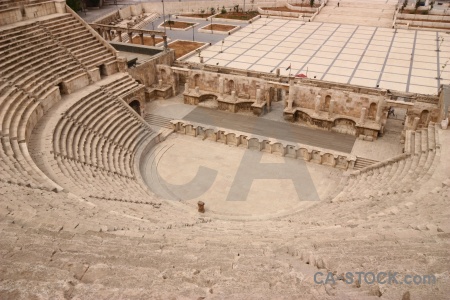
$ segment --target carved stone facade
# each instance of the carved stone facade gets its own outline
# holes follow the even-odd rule
[[[166,74],[171,74],[168,67],[158,69],[159,75],[169,85],[185,83],[184,103],[194,105],[203,105],[206,101],[212,103],[209,107],[236,113],[242,111],[250,111],[259,116],[269,111],[273,102],[280,100],[284,102],[284,119],[290,121],[317,128],[353,135],[369,141],[374,140],[383,133],[390,107],[402,107],[407,109],[407,116],[405,122],[405,130],[428,126],[429,122],[439,122],[442,100],[435,96],[422,95],[407,93],[402,94],[377,88],[366,88],[358,86],[306,79],[302,79],[273,76],[265,73],[249,72],[235,70],[222,67],[215,70],[205,70],[197,65],[186,64],[181,67],[172,67],[173,73],[169,79]],[[414,124],[416,117],[418,121]]]

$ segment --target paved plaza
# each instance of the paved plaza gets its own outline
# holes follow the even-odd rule
[[[260,216],[275,214],[281,214],[306,209],[320,200],[324,200],[338,183],[342,175],[341,170],[305,161],[226,145],[182,135],[172,135],[167,140],[155,146],[144,168],[144,176],[152,191],[166,199],[183,200],[194,207],[199,200],[207,203],[209,212],[233,216]]]
[[[190,113],[183,118],[185,120],[229,129],[233,130],[246,132],[254,135],[265,136],[279,140],[303,144],[347,153],[351,153],[356,137],[346,134],[338,133],[329,131],[319,130],[303,126],[298,126],[284,122],[280,122],[254,116],[249,116],[241,114],[232,114],[225,112],[202,107],[197,107]]]
[[[248,26],[236,32],[219,42],[201,52],[206,64],[265,72],[274,72],[279,67],[282,75],[306,74],[309,78],[344,83],[402,91],[427,94],[437,94],[440,84],[450,84],[450,67],[441,68],[450,58],[450,42],[445,39],[447,35],[442,32],[422,31],[339,24],[265,18],[261,18]],[[200,62],[197,55],[186,60],[193,62]]]

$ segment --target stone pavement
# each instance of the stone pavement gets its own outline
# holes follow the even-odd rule
[[[207,140],[202,140],[189,136],[173,134],[164,142],[155,146],[154,153],[144,167],[144,176],[148,177],[147,183],[153,192],[166,199],[186,201],[190,205],[195,206],[198,201],[208,202],[208,210],[222,215],[249,216],[258,216],[305,209],[326,198],[328,194],[338,183],[341,178],[342,170],[332,168],[287,157],[280,157],[270,154],[217,143]],[[211,173],[206,180],[198,180],[199,168],[209,169]],[[271,172],[262,172],[261,169],[267,169]]]
[[[257,118],[247,114],[235,114],[226,112],[216,111],[211,109],[184,104],[182,94],[177,96],[166,100],[158,100],[147,104],[146,111],[151,111],[152,115],[162,116],[169,119],[182,119],[200,123],[223,127],[241,131],[251,132],[263,136],[319,146],[340,151],[344,150],[354,155],[379,161],[389,159],[402,153],[403,145],[399,142],[400,138],[403,118],[401,111],[396,111],[397,115],[397,119],[388,119],[388,121],[384,135],[374,142],[370,142],[357,139],[353,136],[324,131],[286,122],[282,116],[283,103],[275,101],[272,105],[273,110],[261,117]],[[256,121],[249,123],[249,119]],[[343,141],[338,140],[342,137],[344,137]]]
[[[197,30],[212,23],[203,19],[196,19],[179,17],[176,19],[171,15],[171,20],[192,23],[196,24],[194,29],[185,30],[171,30],[168,28],[166,28],[166,34],[171,41],[178,40],[198,41],[199,42],[216,43],[221,42],[227,35],[215,33],[208,33],[200,32]],[[239,26],[243,28],[249,25],[248,23],[244,22],[238,22],[230,21],[224,22],[217,18],[213,18],[213,24],[222,24]],[[161,16],[152,23],[148,24],[144,29],[153,30],[164,30],[164,27],[157,27],[163,23],[163,17]],[[169,20],[169,16],[166,14],[165,18],[167,22]]]
[[[198,107],[183,118],[184,120],[211,125],[218,127],[228,128],[232,130],[247,132],[253,134],[281,140],[309,145],[342,152],[350,153],[356,138],[349,135],[290,124],[286,122],[278,122],[258,117],[232,113],[209,109],[209,108]]]
[[[364,26],[314,22],[304,23],[300,21],[275,19],[268,18],[255,21],[252,26],[248,26],[225,38],[221,54],[222,42],[217,43],[203,51],[204,62],[209,65],[216,65],[263,72],[273,72],[279,67],[282,75],[304,74],[311,78],[335,82],[402,91],[427,94],[437,94],[439,85],[450,83],[450,68],[445,68],[441,75],[441,80],[437,78],[450,53],[450,43],[446,38],[440,47],[438,39],[445,36],[445,33]],[[186,60],[199,63],[199,58],[195,55]],[[291,70],[285,70],[290,66]]]
[[[393,18],[398,1],[396,0],[367,0],[363,1],[349,0],[329,0],[326,6],[321,11],[313,21],[321,22],[367,26],[371,26],[392,28]]]

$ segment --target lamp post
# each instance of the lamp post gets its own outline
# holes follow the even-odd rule
[[[438,43],[438,46],[436,51],[439,52],[440,52],[440,49],[444,41],[444,36],[443,38],[442,36],[438,38],[438,41],[441,43]]]
[[[164,32],[166,35],[166,30],[165,15],[165,11],[164,0],[161,0],[163,8],[163,22]]]
[[[164,35],[165,39],[164,37],[164,47],[165,51],[166,51],[168,47],[167,42],[166,26],[165,21],[165,11],[164,0],[161,0],[163,7],[163,21]]]

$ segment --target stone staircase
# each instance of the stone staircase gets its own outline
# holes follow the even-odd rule
[[[377,0],[357,1],[353,0],[330,0],[327,4],[316,17],[313,21],[317,22],[347,24],[365,26],[372,26],[392,28],[393,18],[397,4],[397,0],[389,0],[385,1]]]
[[[157,127],[169,129],[173,129],[173,125],[170,122],[172,119],[166,117],[153,114],[146,114],[144,118],[146,122],[152,126]]]
[[[378,161],[370,159],[359,157],[357,155],[357,158],[355,162],[354,168],[355,170],[359,170],[374,164],[378,162]]]

